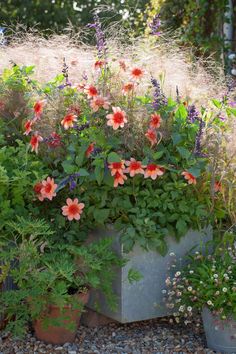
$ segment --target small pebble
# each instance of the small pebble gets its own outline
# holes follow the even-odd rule
[[[181,325],[174,324],[170,324],[167,318],[152,320],[126,324],[111,323],[105,326],[101,326],[94,328],[89,328],[81,325],[78,329],[77,335],[75,343],[66,343],[63,345],[54,345],[41,342],[36,339],[29,333],[24,340],[14,340],[9,334],[5,335],[0,332],[0,354],[64,354],[162,354],[166,353],[185,354],[213,354],[214,352],[207,348],[203,328],[197,329],[194,324],[186,327]]]

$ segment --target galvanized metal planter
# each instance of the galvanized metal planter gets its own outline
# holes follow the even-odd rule
[[[116,312],[111,311],[107,305],[104,297],[98,292],[92,291],[88,307],[92,309],[98,310],[101,314],[123,323],[131,322],[166,316],[168,315],[167,310],[163,302],[163,295],[162,291],[165,287],[165,280],[167,276],[167,268],[171,260],[170,253],[174,252],[177,257],[182,257],[192,248],[196,246],[198,250],[202,244],[212,239],[211,229],[200,232],[190,231],[183,237],[179,243],[170,237],[167,240],[169,247],[168,254],[164,257],[155,252],[146,252],[137,245],[128,255],[123,254],[122,245],[119,239],[119,234],[114,230],[112,226],[108,226],[106,230],[102,229],[95,231],[91,234],[91,239],[97,239],[103,237],[114,237],[114,248],[118,254],[129,258],[127,265],[121,269],[119,269],[115,280],[113,286],[114,291],[118,299],[118,306]],[[127,277],[130,267],[138,270],[143,276],[142,280],[132,284],[130,284]],[[99,305],[98,309],[96,305],[96,301]]]
[[[214,316],[209,309],[205,307],[202,312],[202,316],[207,342],[209,348],[221,353],[236,353],[236,321],[232,319],[222,321],[218,316]]]

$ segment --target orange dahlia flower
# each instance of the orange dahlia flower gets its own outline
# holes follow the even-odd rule
[[[102,60],[97,60],[94,65],[95,69],[101,69],[106,63],[106,61]]]
[[[44,198],[41,193],[42,188],[43,186],[41,182],[39,182],[35,184],[34,188],[33,188],[36,195],[41,202],[42,200],[43,202]]]
[[[152,177],[150,178],[154,180],[159,176],[160,176],[164,174],[165,170],[164,168],[158,165],[154,164],[148,164],[145,171],[144,178]]]
[[[123,111],[122,111],[120,107],[112,107],[113,113],[114,114],[109,114],[105,117],[108,119],[107,124],[108,126],[112,126],[114,130],[116,130],[120,127],[123,128],[125,123],[127,123],[126,113]]]
[[[63,125],[64,129],[67,130],[70,128],[72,128],[74,126],[74,122],[78,121],[77,120],[77,116],[71,113],[68,113],[63,119],[61,122],[61,125]]]
[[[39,118],[43,111],[43,107],[45,106],[46,100],[41,100],[37,101],[34,105],[34,107],[33,107],[36,118]]]
[[[118,187],[119,183],[121,185],[123,185],[125,180],[127,180],[127,176],[122,173],[121,173],[117,171],[114,175],[114,186],[115,188]]]
[[[34,122],[31,120],[27,120],[25,124],[24,125],[25,130],[24,135],[29,135],[29,134],[32,130],[32,126]]]
[[[155,129],[160,127],[161,123],[161,116],[158,114],[152,114],[151,117],[149,126],[151,127],[149,128]]]
[[[151,142],[151,146],[155,145],[157,142],[157,135],[156,131],[152,130],[154,129],[149,129],[145,135],[150,142]]]
[[[83,211],[84,205],[85,207],[84,203],[79,203],[77,198],[76,198],[73,200],[69,198],[67,198],[66,201],[67,205],[63,206],[62,209],[62,214],[67,217],[69,221],[70,221],[74,220],[72,219],[79,220]]]
[[[47,179],[42,181],[42,187],[40,192],[42,196],[42,197],[46,198],[50,200],[52,200],[52,198],[56,196],[56,192],[55,191],[57,187],[57,184],[54,183],[54,179],[49,177],[47,177]]]
[[[196,185],[197,181],[195,177],[190,173],[186,171],[182,172],[182,174],[184,177],[188,182],[188,184],[192,184]]]
[[[38,152],[39,142],[43,141],[42,135],[41,137],[38,132],[34,132],[36,133],[32,136],[30,141],[31,149],[32,153],[34,150],[37,155]]]
[[[105,109],[106,110],[110,109],[109,108],[110,103],[108,102],[107,98],[101,97],[102,96],[97,96],[95,97],[94,97],[90,104],[90,107],[94,110],[92,111],[97,112],[101,107]]]
[[[132,91],[134,90],[135,86],[133,82],[129,82],[125,84],[124,84],[122,89],[122,93],[125,95],[126,95]]]
[[[98,92],[95,86],[91,85],[87,85],[89,86],[85,86],[84,91],[87,95],[89,99],[90,98],[94,97],[98,95]]]
[[[91,143],[87,149],[85,153],[86,157],[89,157],[94,150],[94,147],[95,143]]]
[[[109,164],[108,167],[111,171],[111,175],[114,176],[117,172],[121,174],[123,174],[125,167],[124,161],[123,160],[119,162],[114,162]]]
[[[142,161],[137,161],[133,158],[131,158],[130,161],[126,161],[125,163],[128,168],[123,172],[126,172],[130,174],[130,177],[134,177],[137,174],[144,174],[144,168],[147,166],[143,166],[141,162]]]
[[[144,75],[144,70],[140,68],[136,67],[131,70],[131,75],[133,79],[141,79]]]

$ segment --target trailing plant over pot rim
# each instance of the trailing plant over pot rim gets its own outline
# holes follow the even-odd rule
[[[185,260],[185,265],[180,268],[179,265],[180,260],[177,260],[174,254],[172,254],[173,261],[170,267],[170,274],[166,280],[167,289],[163,291],[166,306],[170,309],[177,323],[183,318],[186,325],[193,320],[195,311],[200,312],[206,307],[214,314],[220,317],[221,320],[226,320],[232,317],[236,320],[236,267],[235,263],[236,255],[235,245],[227,246],[228,240],[226,246],[216,247],[214,253],[205,255],[198,251],[193,255],[189,255]]]
[[[170,321],[173,322],[173,318],[178,324],[181,320],[187,325],[192,322],[198,321],[195,325],[200,326],[200,319],[197,315],[202,314],[202,317],[206,335],[208,346],[213,349],[225,353],[235,352],[236,348],[236,269],[235,261],[236,259],[235,236],[235,232],[231,232],[231,236],[227,231],[224,235],[224,242],[217,246],[212,254],[205,255],[201,252],[197,252],[193,255],[189,255],[180,268],[180,260],[177,260],[174,254],[172,254],[173,260],[170,270],[170,274],[166,280],[166,284],[167,288],[163,290],[163,294],[169,314],[174,316]],[[233,241],[230,247],[230,240],[234,240]]]
[[[73,308],[72,304],[63,306],[62,308],[58,306],[49,305],[47,311],[41,315],[41,318],[35,320],[33,324],[35,335],[37,339],[42,340],[49,343],[56,344],[63,344],[67,342],[73,342],[75,339],[77,328],[79,324],[81,314],[83,310],[83,306],[86,305],[89,299],[89,292],[86,288],[84,293],[80,292],[71,296],[75,301],[75,305]]]

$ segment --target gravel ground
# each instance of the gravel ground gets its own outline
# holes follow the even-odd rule
[[[63,346],[56,346],[48,345],[35,339],[32,334],[28,334],[24,341],[14,340],[9,336],[0,333],[0,354],[41,354],[45,353],[50,354],[76,354],[80,353],[89,354],[146,354],[164,354],[168,353],[172,354],[179,353],[183,354],[187,353],[196,354],[209,354],[214,352],[206,348],[206,343],[202,329],[195,326],[182,327],[182,325],[170,324],[167,319],[152,320],[127,324],[122,324],[112,323],[108,325],[94,328],[89,328],[83,326],[79,327],[77,337],[74,344],[67,343]]]

